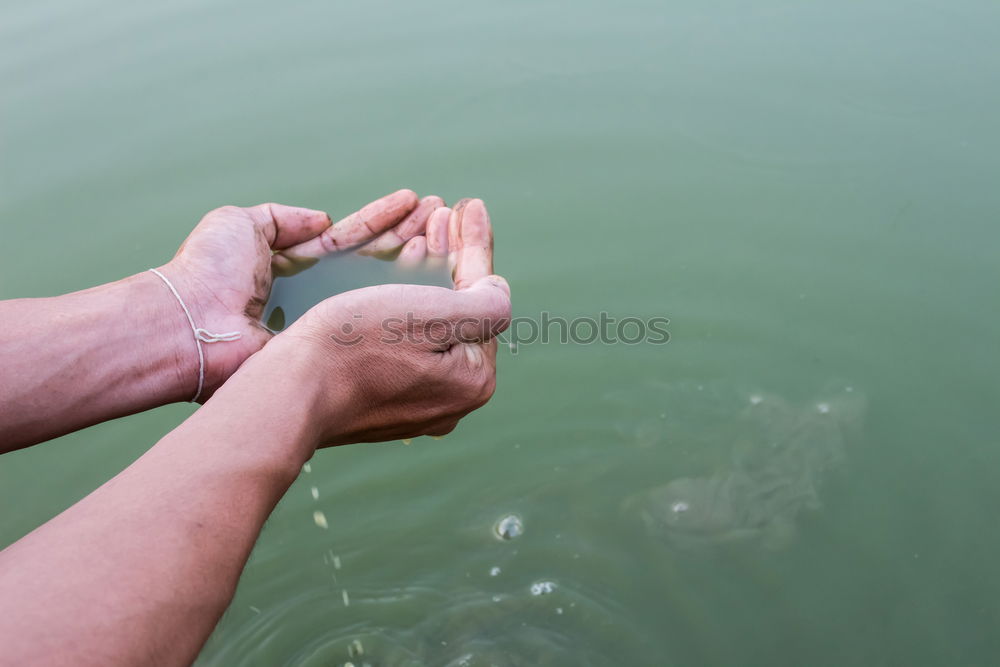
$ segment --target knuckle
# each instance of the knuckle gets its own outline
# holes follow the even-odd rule
[[[510,320],[512,308],[510,297],[499,288],[491,289],[489,305],[488,303],[490,316],[497,323]]]
[[[482,387],[480,395],[480,407],[488,403],[495,393],[496,385],[495,380],[490,379],[485,382]]]
[[[319,234],[318,238],[324,252],[331,253],[341,250],[341,247],[334,235],[333,228],[328,228]]]
[[[466,369],[466,371],[462,373],[462,383],[465,395],[470,396],[477,396],[481,388],[481,379],[478,373],[470,369]]]
[[[512,311],[512,305],[510,295],[498,288],[496,297],[498,301],[497,308],[498,313],[505,318],[509,319]]]
[[[473,409],[477,409],[487,403],[492,397],[495,391],[496,385],[495,376],[491,373],[483,373],[473,376],[469,393],[470,403],[474,406]]]
[[[209,212],[206,217],[210,216],[227,217],[231,217],[242,213],[243,209],[234,205],[224,205]]]
[[[442,437],[449,434],[454,431],[458,424],[458,421],[455,421],[448,424],[431,430],[428,434],[429,435],[437,437]]]

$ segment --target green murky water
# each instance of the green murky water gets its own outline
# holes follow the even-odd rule
[[[56,0],[0,6],[0,217],[3,227],[0,297],[49,295],[111,280],[164,262],[203,212],[222,204],[277,200],[346,213],[396,187],[488,201],[496,230],[497,269],[510,279],[519,317],[669,317],[667,345],[527,344],[501,350],[499,391],[494,401],[446,438],[320,452],[268,522],[231,608],[203,652],[201,665],[979,665],[992,664],[1000,647],[1000,535],[993,519],[1000,496],[998,255],[1000,200],[1000,5],[987,1],[503,3],[77,3]],[[182,404],[103,425],[0,460],[0,545],[13,541],[110,477],[191,412]],[[522,519],[522,535],[498,540],[493,526],[510,513]],[[316,299],[353,285],[331,278]]]

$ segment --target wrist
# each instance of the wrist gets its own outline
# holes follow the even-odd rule
[[[147,271],[129,277],[108,286],[117,305],[116,310],[123,315],[123,325],[133,334],[130,338],[140,349],[139,355],[145,363],[137,365],[140,379],[144,376],[150,387],[149,392],[158,394],[160,404],[190,400],[197,390],[198,376],[198,353],[194,335],[177,300],[160,278]]]
[[[191,279],[190,272],[172,262],[140,275],[155,279],[159,284],[174,326],[182,330],[177,340],[178,370],[191,386],[182,400],[203,403],[224,383],[246,357],[246,332],[242,331],[245,322],[243,317],[211,311],[204,305],[218,301],[209,293],[198,289],[199,281]],[[197,334],[219,336],[218,340],[208,341]]]
[[[15,300],[3,303],[3,320],[11,324],[0,337],[0,347],[10,382],[0,383],[1,451],[39,442],[92,424],[177,401],[188,400],[194,395],[197,379],[197,360],[193,337],[185,321],[179,318],[168,289],[153,274],[139,274],[121,280],[57,297]]]
[[[306,343],[278,336],[271,340],[259,351],[248,358],[226,383],[222,385],[198,413],[230,433],[237,432],[248,436],[239,438],[241,449],[249,448],[267,464],[297,475],[300,468],[323,442],[325,424],[322,415],[329,413],[329,398],[323,390],[322,373]]]

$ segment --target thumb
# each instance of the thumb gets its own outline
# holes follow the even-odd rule
[[[452,292],[452,304],[450,321],[452,325],[450,343],[470,343],[487,341],[503,331],[509,326],[511,318],[511,309],[510,288],[505,279],[498,275],[489,275],[478,280],[466,288]]]

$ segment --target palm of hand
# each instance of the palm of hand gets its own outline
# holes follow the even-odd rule
[[[200,397],[205,400],[251,355],[260,349],[274,335],[260,322],[276,271],[286,273],[311,264],[326,254],[365,245],[360,252],[380,256],[400,254],[400,261],[413,261],[415,256],[424,257],[432,243],[424,241],[423,235],[432,213],[444,205],[438,197],[428,197],[420,202],[412,191],[402,190],[375,201],[332,226],[325,212],[273,204],[244,208],[229,206],[214,210],[206,215],[181,246],[173,260],[161,270],[168,275],[190,310],[196,326],[216,334],[239,332],[239,339],[220,344],[204,344],[205,366],[205,389]],[[447,232],[447,223],[435,226],[435,239]]]
[[[239,332],[242,337],[225,345],[215,345],[205,352],[213,357],[208,367],[217,370],[224,380],[248,357],[262,347],[272,335],[260,324],[260,318],[271,289],[271,249],[264,229],[254,221],[246,208],[226,207],[210,212],[182,245],[172,264],[176,265],[193,303],[192,313],[196,323],[214,333]]]

